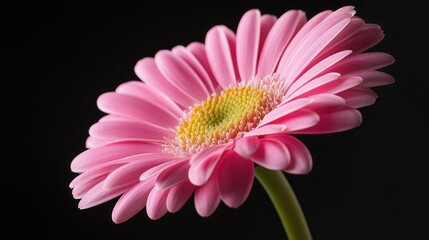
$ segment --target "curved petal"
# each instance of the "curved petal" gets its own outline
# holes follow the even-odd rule
[[[304,129],[299,131],[299,134],[319,134],[332,133],[339,132],[351,129],[357,127],[361,124],[362,120],[361,113],[357,110],[353,108],[344,108],[344,109],[328,113],[323,114],[319,114],[320,120],[318,124],[310,128]]]
[[[137,183],[141,180],[139,178],[142,173],[151,168],[162,164],[171,160],[172,156],[165,157],[154,155],[151,155],[138,158],[133,161],[118,168],[109,174],[106,178],[104,182],[104,188],[107,189],[117,188],[131,183]]]
[[[244,137],[258,136],[262,136],[266,135],[282,133],[286,131],[287,127],[285,125],[275,124],[268,124],[265,126],[259,127],[249,132],[245,133]]]
[[[137,141],[121,141],[86,150],[75,157],[71,163],[71,170],[74,172],[83,172],[94,166],[104,163],[140,154],[154,152],[161,152],[162,146],[145,142]]]
[[[242,81],[246,82],[255,76],[258,53],[260,33],[261,17],[260,11],[256,9],[253,9],[246,12],[242,17],[239,23],[237,30],[236,40],[237,64],[240,76]]]
[[[367,52],[356,55],[350,56],[327,70],[337,72],[341,74],[346,74],[357,71],[364,70],[375,70],[389,65],[395,62],[394,58],[390,55],[385,53],[377,52]]]
[[[328,73],[306,84],[296,91],[287,97],[287,99],[291,99],[307,97],[308,98],[313,95],[325,93],[328,94],[335,94],[346,90],[354,87],[358,85],[363,81],[361,78],[353,76],[341,76],[336,73]]]
[[[220,194],[218,189],[217,182],[218,179],[216,175],[213,175],[204,185],[197,187],[194,196],[194,201],[195,207],[199,215],[203,217],[207,217],[211,215],[215,210],[219,204],[221,200]]]
[[[135,67],[135,72],[138,77],[144,82],[150,86],[155,89],[159,89],[163,93],[174,101],[178,104],[183,108],[187,108],[188,106],[192,106],[195,101],[188,95],[179,89],[178,89],[164,78],[157,67],[154,58],[145,58],[139,61],[138,61]]]
[[[231,51],[226,34],[222,26],[215,26],[207,33],[205,42],[206,46],[206,50],[207,58],[212,70],[215,77],[220,86],[224,89],[230,85],[236,82],[235,72],[233,58],[231,54]]]
[[[182,182],[187,179],[189,168],[189,162],[187,159],[183,159],[185,160],[180,161],[173,165],[162,171],[157,178],[156,183],[156,187],[160,189],[166,189],[176,185]]]
[[[237,154],[246,159],[247,159],[258,149],[259,145],[259,139],[256,137],[243,137],[245,138],[240,138],[235,140],[233,149]]]
[[[91,136],[90,136],[86,139],[85,143],[85,147],[88,148],[88,149],[98,147],[109,143],[112,142],[108,140],[95,138]]]
[[[280,59],[280,58],[287,46],[301,27],[305,24],[306,20],[305,13],[302,11],[294,10],[290,10],[283,14],[275,23],[268,34],[267,38],[262,49],[257,72],[259,76],[265,76],[273,73]]]
[[[154,187],[151,191],[148,196],[146,208],[147,214],[152,220],[156,220],[166,214],[168,210],[167,211],[166,201],[169,191],[169,189],[165,190],[161,190]]]
[[[338,93],[338,96],[340,96],[346,100],[346,105],[349,107],[356,108],[360,108],[374,104],[377,98],[378,97],[376,93],[370,89],[361,87],[363,88],[356,88],[350,89],[340,93]]]
[[[203,44],[199,42],[192,42],[186,47],[198,60],[202,65],[207,72],[209,76],[213,86],[214,91],[215,90],[217,89],[219,85],[211,69],[209,62],[207,58],[206,51],[204,44]]]
[[[304,43],[301,51],[297,51],[294,59],[289,63],[293,63],[285,66],[285,68],[280,70],[280,78],[285,80],[285,86],[288,87],[292,84],[301,73],[308,69],[308,66],[317,55],[317,54],[321,53],[328,44],[350,23],[350,19],[344,19],[328,29],[323,29],[324,32],[320,35],[315,35],[309,38],[310,42]]]
[[[180,89],[189,95],[196,102],[206,99],[210,94],[204,85],[203,81],[193,69],[183,60],[175,55],[171,52],[166,50],[160,50],[155,56],[155,62],[159,70],[164,77],[168,81],[178,89]]]
[[[260,57],[261,52],[267,37],[272,27],[275,23],[277,19],[277,17],[273,15],[269,14],[265,14],[261,16],[261,22],[260,20],[261,25],[260,29],[260,35],[259,46],[258,50],[259,54],[258,54]]]
[[[108,201],[113,199],[119,196],[130,189],[132,186],[129,185],[114,189],[104,189],[103,186],[103,182],[100,182],[86,193],[83,197],[79,202],[78,207],[80,209],[85,209],[90,208]]]
[[[118,122],[116,121],[125,122],[141,122],[141,121],[121,115],[117,115],[107,114],[99,119],[98,122]]]
[[[290,162],[290,154],[288,148],[280,141],[273,137],[274,138],[265,138],[260,140],[260,145],[256,152],[249,158],[259,165],[263,166],[265,168],[273,170],[280,170],[286,167]]]
[[[314,111],[318,113],[329,112],[331,112],[339,109],[345,106],[347,101],[343,98],[339,96],[331,94],[327,94],[323,93],[324,94],[319,94],[313,95],[308,98],[312,100],[312,101],[306,108]]]
[[[191,157],[190,162],[191,166],[189,170],[189,180],[195,185],[199,186],[205,184],[211,176],[219,160],[226,150],[230,145],[225,143],[224,145],[220,145],[209,147],[197,153]]]
[[[354,35],[359,32],[359,30],[363,27],[365,23],[362,19],[357,17],[354,17],[349,20],[351,21],[329,42],[329,43],[318,55],[314,57],[314,61],[317,62],[326,57],[340,51],[346,50],[350,50],[350,48],[342,46],[342,43],[347,42],[347,40],[353,38]]]
[[[115,91],[118,93],[125,94],[139,98],[156,103],[157,105],[173,114],[179,118],[182,116],[182,109],[173,101],[157,89],[139,81],[129,81],[118,86]]]
[[[290,135],[282,135],[281,137],[277,136],[276,139],[282,141],[289,151],[290,155],[290,163],[282,170],[289,173],[298,174],[305,174],[311,171],[312,167],[312,157],[307,147],[300,141],[296,138]]]
[[[198,57],[194,56],[190,50],[182,46],[177,46],[172,49],[173,53],[185,61],[199,77],[202,81],[205,87],[209,93],[213,93],[215,90],[213,85],[213,81],[204,67],[197,58]]]
[[[314,80],[314,79],[319,77],[324,74],[326,74],[326,69],[327,69],[343,59],[352,53],[352,51],[348,50],[340,52],[339,52],[332,55],[322,60],[316,64],[310,69],[307,71],[301,76],[293,83],[291,85],[289,89],[288,88],[288,92],[293,92],[297,90],[297,89],[310,81]]]
[[[111,161],[101,164],[95,166],[87,170],[75,178],[70,184],[70,188],[80,185],[84,184],[94,179],[99,177],[104,176],[103,179],[105,179],[107,175],[117,169],[126,164],[135,162],[146,161],[150,161],[158,159],[168,159],[170,156],[166,154],[154,153],[143,153],[145,154],[140,154],[129,157],[121,158],[117,160]]]
[[[90,190],[95,186],[101,182],[105,179],[106,175],[104,174],[82,184],[74,186],[72,190],[72,194],[73,198],[78,199],[80,199],[87,194],[89,190]]]
[[[373,71],[361,70],[363,71],[358,71],[349,73],[349,75],[356,76],[358,76],[363,79],[363,81],[361,85],[365,87],[374,87],[386,85],[391,84],[395,82],[395,79],[390,75],[386,73],[378,71]]]
[[[116,224],[122,223],[130,219],[144,208],[145,208],[148,197],[150,192],[154,186],[154,179],[142,182],[141,182],[132,187],[129,191],[122,195],[115,205],[115,206],[112,212],[112,218],[113,222],[118,223]]]
[[[303,34],[298,33],[296,38],[291,43],[279,63],[278,71],[280,74],[280,78],[285,79],[287,88],[291,84],[300,73],[305,70],[307,64],[329,44],[350,22],[350,18],[354,15],[354,11],[347,11],[343,12],[338,10],[327,16],[325,14],[317,15],[315,20],[312,18],[302,29]]]
[[[147,169],[143,172],[142,173],[139,178],[141,180],[139,181],[144,181],[148,179],[154,177],[152,176],[157,176],[165,170],[179,162],[181,160],[174,160],[170,159],[170,160],[156,165],[151,168]]]
[[[285,50],[283,55],[282,55],[277,68],[275,69],[283,69],[287,63],[288,63],[292,56],[292,55],[303,42],[306,38],[308,34],[312,31],[332,13],[330,10],[328,10],[319,13],[306,22],[304,25],[297,33],[291,41],[287,48]]]
[[[253,162],[249,160],[241,158],[238,154],[233,151],[231,151],[224,156],[219,166],[219,173],[218,186],[220,194],[222,200],[226,205],[230,207],[235,208],[239,207],[247,198],[250,193],[253,184],[254,174],[254,169]]]
[[[319,115],[317,114],[313,111],[306,109],[300,109],[273,122],[271,123],[274,124],[280,124],[286,126],[287,130],[284,132],[291,133],[296,132],[302,130],[302,129],[306,129],[316,125],[320,120]]]
[[[336,50],[344,49],[348,49],[352,50],[354,54],[360,53],[365,51],[376,45],[378,43],[384,38],[384,34],[379,25],[373,24],[366,24],[360,28],[358,32],[335,48]]]
[[[171,188],[167,197],[166,204],[168,211],[174,213],[181,209],[190,197],[194,191],[195,190],[195,186],[188,181],[185,181]]]
[[[165,137],[170,138],[174,137],[174,132],[159,128],[142,123],[124,122],[98,122],[90,127],[89,131],[90,135],[96,138],[103,139],[113,140],[130,139],[134,139],[148,141],[161,142],[161,143],[165,142]]]
[[[77,186],[82,185],[91,181],[94,179],[104,176],[104,178],[108,174],[126,163],[121,162],[119,163],[111,163],[101,164],[92,168],[89,169],[76,177],[70,182],[69,187],[73,188]]]
[[[267,114],[259,124],[258,127],[259,128],[280,118],[293,112],[303,108],[310,104],[312,100],[301,98],[303,99],[299,99],[281,104],[275,109]]]
[[[108,92],[103,94],[98,98],[97,103],[98,108],[104,112],[116,115],[122,115],[155,125],[163,127],[170,128],[176,126],[178,122],[178,117],[160,107],[156,103],[138,98],[128,95],[117,93],[112,92]]]

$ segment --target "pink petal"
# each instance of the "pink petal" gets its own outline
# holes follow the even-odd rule
[[[291,99],[295,98],[307,92],[317,88],[317,87],[322,86],[339,78],[341,75],[338,73],[332,72],[330,72],[311,80],[312,81],[308,82],[303,85],[299,86],[295,84],[295,86],[293,90],[290,88],[286,94],[288,100]]]
[[[314,111],[320,113],[327,112],[331,112],[339,109],[345,106],[347,104],[346,103],[345,99],[341,97],[336,95],[323,93],[324,94],[321,94],[313,95],[308,98],[312,100],[312,101],[306,108]]]
[[[85,194],[95,186],[105,179],[106,175],[106,174],[98,176],[97,177],[91,180],[80,185],[73,186],[72,193],[73,198],[77,199],[81,199]]]
[[[144,161],[150,161],[158,159],[167,159],[172,156],[167,154],[157,153],[143,153],[145,154],[140,154],[132,156],[119,159],[94,166],[78,176],[70,183],[70,187],[74,187],[78,185],[84,184],[92,180],[101,176],[105,176],[103,178],[104,180],[108,173],[110,173],[115,170],[126,164],[135,162]]]
[[[112,212],[112,218],[113,222],[118,223],[116,224],[122,223],[130,219],[144,208],[145,208],[148,197],[150,192],[154,186],[154,178],[152,180],[141,182],[132,187],[132,188],[120,197],[115,206]]]
[[[332,133],[339,132],[351,129],[359,126],[362,121],[362,117],[359,111],[353,108],[344,108],[344,109],[329,113],[319,114],[320,120],[316,126],[302,130],[298,133],[303,134],[319,134]]]
[[[243,137],[245,138],[240,138],[235,140],[233,149],[237,154],[246,159],[247,159],[258,149],[259,145],[259,141],[257,137]]]
[[[118,163],[116,162],[114,163],[109,163],[101,164],[92,168],[89,169],[72,180],[69,185],[70,189],[80,185],[84,184],[102,176],[105,176],[114,170],[123,165],[127,163],[122,162]]]
[[[345,6],[336,10],[329,16],[326,18],[328,19],[342,15],[348,15],[349,17],[353,17],[351,16],[355,15],[356,11],[354,9],[356,8],[353,6]]]
[[[190,168],[188,159],[185,159],[173,165],[162,171],[157,178],[156,182],[156,186],[160,189],[164,189],[169,188],[184,181],[185,180],[187,180],[189,168]]]
[[[95,138],[91,136],[90,136],[86,139],[85,146],[85,147],[89,149],[89,148],[93,148],[102,146],[112,142],[112,141],[107,140],[105,139],[101,139]]]
[[[349,50],[345,51],[339,52],[328,57],[322,60],[316,64],[295,81],[290,87],[288,91],[289,92],[293,92],[305,84],[314,79],[321,76],[322,74],[326,73],[325,69],[327,69],[338,62],[343,59],[347,56],[353,52]]]
[[[345,59],[328,70],[338,72],[342,74],[363,70],[375,70],[387,66],[391,64],[396,60],[390,55],[385,53],[375,52],[368,52],[355,55],[351,56]]]
[[[348,49],[352,50],[354,54],[363,52],[369,49],[374,46],[382,40],[384,36],[383,32],[379,26],[375,24],[366,24],[360,28],[358,32],[351,37],[340,45],[335,48],[338,49]]]
[[[354,72],[349,73],[349,75],[358,76],[362,78],[363,79],[362,86],[369,87],[374,87],[386,85],[391,84],[395,82],[395,79],[390,75],[386,73],[377,71],[371,71],[364,70],[360,71]]]
[[[196,186],[192,185],[189,181],[185,181],[171,188],[167,197],[166,204],[168,211],[174,213],[181,209],[190,197],[194,191]]]
[[[222,201],[229,207],[236,208],[240,206],[247,198],[250,193],[252,187],[254,176],[254,169],[253,162],[249,160],[241,158],[238,154],[231,150],[222,160],[219,167],[219,173],[218,186]]]
[[[234,32],[235,31],[233,31],[224,25],[221,25],[221,28],[223,32],[224,30],[231,53],[232,60],[235,74],[235,78],[238,82],[239,77],[239,73],[238,69],[236,51],[236,36]]]
[[[90,135],[97,138],[102,139],[115,140],[128,139],[132,139],[148,141],[161,142],[161,143],[165,142],[165,138],[170,138],[174,137],[174,133],[165,129],[159,128],[142,123],[122,122],[100,122],[91,126],[89,130]]]
[[[282,170],[289,173],[298,174],[305,174],[311,171],[312,167],[312,158],[310,153],[308,149],[301,141],[294,137],[290,135],[284,135],[280,136],[276,136],[276,139],[283,142],[284,145],[288,148],[290,155],[290,163]]]
[[[263,166],[265,168],[273,170],[280,170],[284,168],[289,164],[290,160],[290,156],[288,148],[280,141],[273,138],[265,138],[260,140],[260,146],[256,152],[252,155],[250,159],[259,165]]]
[[[155,56],[155,62],[159,70],[165,78],[168,81],[177,88],[181,90],[191,97],[196,102],[206,99],[210,94],[204,85],[203,81],[198,75],[186,62],[169,51],[165,50],[160,50]]]
[[[226,150],[231,144],[225,144],[223,145],[218,145],[206,148],[199,152],[195,154],[191,157],[190,162],[191,166],[189,170],[189,180],[195,185],[199,186],[205,184],[211,176],[219,160]]]
[[[341,44],[345,42],[349,39],[353,38],[356,33],[363,27],[365,23],[364,22],[361,18],[355,17],[351,18],[349,24],[346,25],[342,31],[338,33],[330,43],[322,50],[318,56],[314,58],[314,62],[317,62],[324,58],[337,52],[351,49],[347,47],[345,49]]]
[[[272,134],[276,134],[285,132],[287,128],[286,127],[285,125],[275,124],[268,124],[268,125],[260,127],[257,128],[249,132],[245,133],[244,137],[259,136],[263,136]]]
[[[178,89],[164,78],[157,67],[153,58],[145,58],[139,61],[138,61],[135,67],[135,71],[137,76],[144,82],[153,88],[158,89],[167,96],[173,100],[183,108],[187,108],[188,106],[192,106],[195,101],[188,95],[179,89]]]
[[[377,98],[378,97],[376,93],[370,89],[366,88],[353,88],[337,94],[342,97],[346,100],[347,104],[348,107],[357,108],[359,108],[367,106],[374,104]]]
[[[284,69],[280,69],[280,78],[285,80],[288,86],[304,71],[315,57],[340,33],[349,23],[351,19],[346,19],[339,22],[333,26],[329,28],[323,28],[319,29],[324,32],[320,35],[316,34],[308,39],[311,43],[304,42],[301,51],[297,51],[294,57],[291,61],[289,65],[286,65]]]
[[[138,81],[129,81],[118,86],[115,91],[119,93],[130,95],[144,100],[153,102],[178,117],[182,117],[182,109],[174,102],[157,89],[150,86],[142,82]]]
[[[293,112],[303,108],[312,102],[308,99],[298,99],[290,102],[282,103],[275,109],[266,115],[260,123],[259,122],[258,128],[274,121]]]
[[[147,201],[146,208],[148,216],[153,220],[156,220],[163,216],[163,215],[167,213],[167,209],[166,202],[169,191],[169,189],[165,190],[161,190],[156,188],[153,188],[151,192],[149,194]]]
[[[331,11],[327,10],[319,13],[313,17],[306,23],[304,25],[296,34],[291,41],[289,45],[282,56],[278,65],[277,69],[283,69],[289,61],[292,56],[292,55],[297,48],[301,45],[303,41],[311,31],[329,15],[331,14]]]
[[[174,160],[170,159],[169,161],[158,164],[150,168],[143,172],[142,173],[139,178],[141,180],[139,181],[144,181],[155,176],[159,176],[159,174],[163,172],[166,169],[176,164],[180,160]]]
[[[309,128],[315,125],[319,122],[320,119],[318,115],[314,112],[307,109],[300,109],[273,122],[271,123],[274,124],[278,124],[286,126],[287,130],[286,132],[288,133],[299,132],[300,130]]]
[[[207,183],[199,187],[197,187],[194,195],[194,199],[195,207],[199,215],[203,217],[207,217],[211,215],[215,210],[219,204],[221,200],[220,195],[217,184],[218,179],[216,175],[213,175],[207,182]]]
[[[144,142],[138,141],[122,141],[105,145],[100,147],[89,149],[76,156],[71,163],[71,170],[74,172],[83,172],[97,165],[127,157],[144,153],[157,152],[161,152],[162,146]]]
[[[225,32],[222,26],[213,27],[207,34],[205,42],[206,46],[206,50],[207,58],[212,70],[215,77],[220,86],[224,89],[236,81],[234,66],[229,43]]]
[[[144,172],[154,167],[170,161],[172,158],[171,156],[165,157],[167,156],[153,155],[145,155],[147,156],[136,157],[133,161],[118,168],[109,174],[106,178],[104,182],[104,188],[107,189],[116,188],[132,183],[136,183],[140,181],[140,175]]]
[[[256,9],[253,9],[246,12],[242,17],[238,26],[237,31],[236,42],[237,46],[236,50],[237,52],[237,64],[240,74],[241,80],[246,82],[255,76],[258,53],[260,33],[261,17],[260,11]]]
[[[132,118],[126,117],[128,116],[116,115],[108,114],[100,118],[98,122],[132,122],[142,122],[140,121]]]
[[[313,95],[324,93],[329,94],[335,94],[352,88],[362,83],[362,79],[358,77],[350,76],[346,76],[335,79],[335,75],[331,78],[322,76],[322,77],[315,80],[307,84],[290,96],[289,97],[290,99],[306,97],[308,98]]]
[[[97,101],[97,105],[99,109],[107,113],[117,115],[121,115],[125,116],[149,123],[155,125],[170,128],[178,124],[178,117],[169,112],[165,110],[153,102],[144,100],[131,96],[117,93],[109,92],[110,93],[105,93],[100,96]]]
[[[213,87],[215,90],[219,86],[218,83],[215,78],[212,71],[207,58],[205,46],[202,43],[198,42],[191,42],[187,47],[187,48],[198,60],[202,65],[207,72],[212,82]]]
[[[343,29],[338,25],[341,21],[346,26],[350,19],[356,12],[351,8],[343,8],[331,13],[329,10],[318,14],[308,21],[303,27],[290,44],[290,45],[286,50],[279,64],[278,72],[282,71],[287,74],[292,70],[291,67],[300,70],[304,70],[302,64],[296,65],[297,59],[295,58],[308,59],[308,57],[303,58],[305,52],[312,53],[309,49],[312,46],[318,48],[322,48],[330,42],[327,39],[334,37],[338,33],[337,30]],[[325,40],[321,42],[321,36],[325,36]],[[292,77],[288,78],[290,82],[294,81]],[[315,51],[314,54],[316,54],[320,51]],[[327,33],[329,29],[331,29],[329,34]],[[316,40],[320,43],[315,44]]]
[[[258,50],[259,54],[260,55],[266,39],[272,27],[275,23],[277,19],[277,17],[273,15],[269,14],[265,14],[261,16],[261,24],[260,37]]]
[[[113,199],[117,197],[130,189],[132,186],[129,185],[114,189],[104,189],[103,186],[103,182],[100,182],[85,194],[83,198],[80,201],[78,205],[79,209],[85,209],[90,208],[108,201]]]
[[[305,14],[303,11],[291,10],[283,14],[276,22],[268,34],[267,38],[262,49],[258,67],[258,75],[265,76],[273,73],[279,61],[282,54],[291,40],[299,30],[306,22]]]
[[[205,87],[208,91],[210,93],[214,92],[215,90],[213,84],[213,80],[212,80],[204,67],[197,58],[197,57],[193,55],[191,51],[186,48],[182,46],[177,46],[172,49],[173,54],[174,54],[184,60],[192,69],[199,77],[202,81]]]

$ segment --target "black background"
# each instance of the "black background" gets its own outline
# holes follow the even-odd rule
[[[67,1],[61,3],[37,4],[16,3],[2,9],[2,39],[6,39],[2,62],[2,93],[4,109],[4,139],[8,143],[4,150],[2,177],[3,216],[15,236],[51,237],[58,239],[286,239],[281,224],[266,194],[256,180],[248,200],[238,209],[227,208],[222,204],[210,218],[203,218],[198,215],[191,200],[177,214],[168,214],[158,221],[149,220],[144,210],[124,224],[113,224],[110,216],[115,200],[87,210],[79,210],[67,184],[76,176],[69,168],[71,160],[83,150],[88,128],[103,115],[97,108],[95,103],[98,96],[124,82],[137,79],[133,71],[135,63],[141,58],[154,56],[157,51],[196,41],[203,42],[206,32],[215,24],[224,24],[235,31],[242,14],[253,7],[278,16],[290,9],[303,9],[309,18],[322,10],[335,9],[345,5],[355,5],[358,15],[367,22],[380,24],[386,35],[384,40],[371,50],[387,52],[395,57],[396,62],[383,70],[396,78],[396,84],[375,88],[380,97],[374,105],[362,109],[364,120],[360,127],[343,133],[300,137],[313,154],[314,168],[310,174],[302,176],[287,175],[299,199],[315,239],[423,239],[429,224],[426,205],[428,160],[427,153],[428,124],[427,109],[428,75],[422,72],[427,69],[427,15],[421,1],[231,1],[201,3],[179,1],[172,3],[165,1],[130,3],[107,3],[96,1],[90,5]]]

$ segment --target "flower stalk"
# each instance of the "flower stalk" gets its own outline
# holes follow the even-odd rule
[[[282,171],[269,170],[258,166],[255,170],[255,175],[269,196],[280,218],[287,236],[289,240],[311,240],[312,238],[311,234],[304,215],[294,192]]]

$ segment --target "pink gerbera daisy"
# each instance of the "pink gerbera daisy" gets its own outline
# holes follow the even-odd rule
[[[236,33],[225,26],[214,26],[206,35],[205,44],[194,42],[185,47],[177,46],[170,50],[161,50],[152,58],[144,58],[135,65],[135,72],[142,81],[133,81],[122,84],[115,91],[101,95],[97,102],[99,109],[108,114],[90,128],[87,143],[89,149],[76,156],[71,165],[72,172],[81,173],[70,184],[75,198],[80,199],[79,209],[89,208],[120,196],[113,211],[112,218],[115,223],[124,222],[146,207],[149,218],[156,219],[168,212],[177,212],[193,194],[196,210],[202,216],[210,216],[221,202],[232,208],[239,207],[249,195],[253,183],[255,166],[297,174],[307,174],[312,168],[311,155],[305,145],[293,135],[300,134],[319,134],[339,132],[360,126],[362,119],[358,108],[373,104],[378,96],[369,88],[393,83],[394,79],[390,75],[376,70],[393,63],[394,59],[388,54],[377,52],[364,52],[382,40],[384,34],[378,25],[365,23],[361,18],[355,16],[354,7],[347,6],[334,11],[323,11],[307,21],[304,11],[290,10],[278,18],[255,9],[247,11],[240,20]]]

